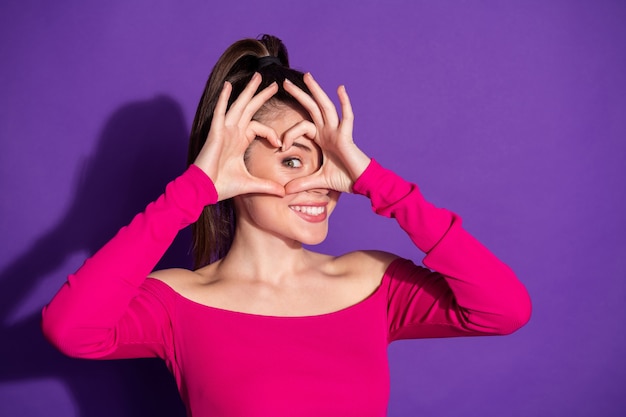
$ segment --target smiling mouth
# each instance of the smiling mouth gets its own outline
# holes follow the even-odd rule
[[[326,210],[325,206],[289,206],[290,209],[299,213],[305,214],[311,216],[320,216],[324,214]]]

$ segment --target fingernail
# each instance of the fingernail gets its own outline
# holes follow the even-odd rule
[[[285,78],[284,82],[287,84],[293,85],[293,81],[292,83],[289,79]]]

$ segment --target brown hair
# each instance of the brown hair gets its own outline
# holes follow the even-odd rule
[[[279,38],[269,35],[263,35],[258,39],[244,39],[236,42],[229,47],[218,60],[210,75],[199,103],[191,130],[187,162],[188,166],[193,163],[206,141],[218,97],[226,80],[232,84],[232,90],[229,100],[229,106],[235,101],[250,80],[254,72],[259,72],[263,78],[257,93],[274,82],[278,84],[279,90],[266,105],[280,103],[298,109],[303,109],[296,99],[283,89],[283,80],[288,79],[310,95],[309,91],[303,80],[303,72],[289,68],[289,63],[287,49]],[[194,267],[199,268],[225,256],[233,242],[236,220],[232,198],[212,205],[205,207],[199,218],[192,226]],[[263,57],[274,57],[278,60],[266,60],[259,66],[259,59]]]

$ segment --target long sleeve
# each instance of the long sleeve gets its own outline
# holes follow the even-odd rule
[[[217,201],[217,193],[212,182],[198,167],[191,165],[182,175],[167,185],[165,193],[134,218],[128,226],[124,227],[103,247],[83,264],[75,274],[71,275],[49,304],[42,310],[42,330],[50,342],[67,355],[86,358],[106,358],[156,356],[166,357],[171,331],[167,309],[160,297],[156,286],[143,286],[145,279],[168,248],[179,231],[196,220],[204,207]]]
[[[509,334],[524,325],[530,318],[531,305],[528,293],[511,269],[462,228],[460,218],[450,211],[436,207],[424,199],[416,185],[406,181],[373,160],[353,186],[354,192],[369,197],[374,211],[378,214],[395,219],[419,249],[427,254],[422,263],[428,268],[419,267],[406,260],[396,260],[387,270],[389,337],[390,341],[398,339],[490,334]]]

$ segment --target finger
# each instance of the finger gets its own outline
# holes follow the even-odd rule
[[[337,94],[338,92],[339,100],[341,105],[342,117],[342,124],[349,123],[350,126],[353,126],[354,116],[350,100],[344,85],[343,85],[338,88]]]
[[[254,116],[257,112],[278,90],[278,84],[274,82],[254,96],[245,107],[241,115],[241,122],[248,123]]]
[[[334,127],[338,126],[339,121],[337,111],[333,103],[321,87],[314,79],[310,73],[306,73],[303,78],[305,83],[311,92],[312,95],[322,112],[322,114],[326,123]]]
[[[305,109],[310,115],[314,123],[319,126],[323,126],[324,122],[324,119],[319,106],[312,97],[297,86],[287,79],[285,79],[284,86],[285,90],[293,96]]]
[[[235,120],[239,120],[243,111],[254,95],[258,88],[262,80],[260,73],[255,72],[250,80],[247,85],[237,98],[232,104],[229,110],[228,114],[233,116]]]
[[[285,185],[285,193],[290,194],[314,189],[328,189],[329,187],[325,179],[322,174],[318,171],[311,175],[306,176],[297,178],[292,180]]]
[[[226,81],[220,94],[217,101],[212,120],[211,127],[216,126],[223,125],[226,112],[230,95],[232,91],[232,85],[230,82]]]
[[[282,185],[273,181],[261,179],[254,177],[253,176],[253,180],[249,183],[248,193],[256,193],[277,195],[282,197],[286,194],[285,189]]]
[[[283,144],[274,129],[257,121],[252,121],[249,123],[248,130],[246,136],[249,142],[253,140],[258,137],[265,139],[275,148],[280,148]]]
[[[317,130],[316,126],[309,121],[303,120],[290,128],[283,134],[282,141],[281,151],[285,151],[289,149],[292,145],[295,140],[300,137],[306,137],[307,139],[314,140],[316,136]]]

